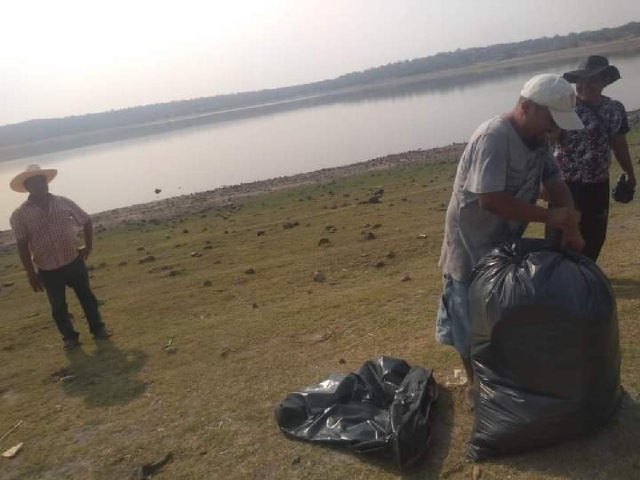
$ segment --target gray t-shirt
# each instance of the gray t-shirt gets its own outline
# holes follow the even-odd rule
[[[526,145],[505,117],[495,117],[481,125],[473,134],[460,160],[446,216],[445,232],[439,265],[445,273],[462,282],[468,281],[473,268],[480,259],[494,248],[507,241],[520,238],[526,229],[526,224],[507,220],[480,208],[478,194],[507,191],[516,198],[532,203],[536,203],[541,182],[562,181],[562,176],[549,144],[543,144],[533,150]]]

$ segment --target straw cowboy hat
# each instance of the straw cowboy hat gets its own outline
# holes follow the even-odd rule
[[[26,193],[27,191],[23,183],[30,178],[38,176],[42,176],[46,178],[48,184],[57,176],[57,169],[41,169],[39,165],[32,164],[28,166],[25,171],[19,174],[12,179],[10,183],[10,188],[15,191],[21,193]]]
[[[597,55],[590,56],[578,66],[578,69],[568,72],[563,75],[566,80],[571,83],[577,83],[579,79],[588,78],[600,73],[605,73],[607,80],[606,85],[610,85],[621,78],[620,72],[615,66],[611,65],[606,57]]]

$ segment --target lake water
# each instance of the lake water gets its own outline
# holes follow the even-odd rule
[[[534,74],[544,72],[560,73],[574,67],[573,63],[542,68],[535,68],[488,78],[444,83],[436,86],[418,85],[389,88],[319,101],[297,109],[282,109],[254,117],[210,124],[153,136],[83,148],[70,151],[0,163],[0,229],[9,228],[9,215],[26,197],[8,189],[9,180],[29,164],[38,163],[44,168],[56,168],[60,171],[51,186],[51,192],[72,198],[90,213],[218,187],[350,164],[391,153],[442,146],[454,142],[466,141],[475,128],[486,119],[511,109],[524,82]],[[605,93],[623,102],[628,110],[640,108],[640,53],[621,57],[611,56],[611,60],[620,69],[623,79],[608,88]],[[160,196],[153,193],[156,188],[162,189]]]

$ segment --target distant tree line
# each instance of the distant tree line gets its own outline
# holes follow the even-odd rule
[[[287,87],[221,95],[140,106],[92,114],[54,119],[33,120],[0,127],[0,148],[49,139],[65,135],[72,135],[111,128],[131,126],[149,122],[162,121],[184,116],[190,116],[246,107],[330,92],[340,88],[357,86],[420,74],[424,74],[486,62],[497,61],[535,54],[640,37],[640,22],[633,22],[620,27],[574,33],[562,36],[546,37],[514,43],[500,44],[479,48],[460,49],[427,57],[393,63],[343,75],[334,79]]]

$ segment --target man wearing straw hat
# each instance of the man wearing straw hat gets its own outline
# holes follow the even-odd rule
[[[596,262],[606,238],[609,206],[609,171],[612,150],[624,173],[614,191],[614,199],[624,203],[632,199],[636,184],[635,175],[625,134],[629,131],[627,115],[623,104],[602,94],[604,88],[621,78],[619,70],[608,62],[608,58],[593,54],[580,64],[578,69],[565,73],[564,77],[568,82],[576,84],[577,102],[576,112],[585,126],[583,130],[563,131],[558,140],[555,152],[555,156],[567,184],[572,194],[575,207],[581,214],[579,226],[585,242],[583,254]],[[629,193],[623,198],[619,195],[623,190]],[[552,232],[548,230],[546,236],[553,236]]]
[[[29,197],[12,215],[10,221],[17,243],[21,261],[27,273],[29,282],[34,292],[46,291],[54,320],[63,338],[65,349],[72,349],[79,346],[79,333],[73,328],[66,301],[66,285],[73,289],[83,309],[91,332],[96,339],[103,339],[112,335],[106,329],[99,312],[97,299],[91,290],[85,261],[91,253],[93,242],[93,231],[90,216],[72,201],[64,197],[50,194],[48,184],[57,176],[57,169],[42,169],[36,165],[30,165],[25,171],[17,175],[10,183],[11,190],[22,193],[29,192]],[[84,238],[84,246],[78,247],[76,229],[79,225],[83,228]]]

